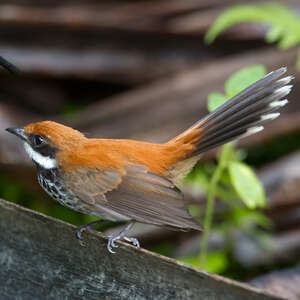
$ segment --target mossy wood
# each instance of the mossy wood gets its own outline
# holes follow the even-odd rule
[[[159,255],[121,243],[116,254],[112,255],[106,249],[107,240],[99,235],[85,233],[86,247],[81,247],[75,237],[73,226],[2,200],[0,200],[0,299],[111,299],[207,299],[225,299],[262,300],[281,299],[249,286],[191,268],[175,261]]]

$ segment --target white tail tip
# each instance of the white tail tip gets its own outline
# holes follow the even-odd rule
[[[270,107],[273,108],[277,107],[281,107],[285,106],[288,102],[288,100],[286,99],[284,99],[280,101],[276,101],[269,104]]]
[[[285,86],[284,86],[276,90],[275,93],[280,93],[284,94],[281,96],[289,94],[293,86],[294,85],[287,85]]]
[[[285,77],[281,79],[277,80],[277,83],[280,83],[285,85],[291,82],[295,77],[293,76],[289,76]]]
[[[257,126],[255,127],[250,128],[247,130],[247,134],[250,135],[254,134],[263,130],[264,128],[264,126]]]
[[[249,128],[246,132],[239,137],[237,138],[240,139],[246,137],[259,132],[263,130],[264,128],[264,126],[257,126]]]
[[[261,121],[269,120],[273,120],[280,116],[280,115],[279,111],[278,113],[272,113],[264,115],[261,116]]]

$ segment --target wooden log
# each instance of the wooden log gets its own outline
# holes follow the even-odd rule
[[[1,284],[0,299],[145,299],[204,299],[208,300],[223,299],[242,299],[246,300],[261,299],[267,300],[276,299],[284,299],[246,285],[188,267],[183,264],[150,252],[120,243],[117,254],[113,255],[108,252],[106,248],[107,240],[100,235],[92,234],[85,234],[86,247],[79,246],[74,234],[74,227],[67,224],[23,208],[0,199],[0,280]]]

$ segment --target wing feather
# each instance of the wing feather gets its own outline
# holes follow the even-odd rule
[[[104,194],[117,188],[117,186],[121,183],[122,179],[122,174],[119,170],[109,171],[103,171],[96,169],[77,168],[75,171],[66,173],[64,182],[68,183],[67,184],[67,188],[83,201],[89,204],[95,204],[96,202],[99,204],[104,204],[107,200]]]
[[[167,226],[183,230],[194,229],[201,230],[200,226],[190,215],[186,209],[182,193],[176,188],[172,182],[165,178],[148,170],[143,166],[128,164],[123,171],[117,169],[113,170],[79,169],[68,174],[69,189],[78,197],[83,201],[89,204],[95,204],[91,206],[97,210],[102,208],[105,211],[110,211],[116,214],[139,222]]]
[[[126,215],[135,220],[143,223],[147,223],[157,225],[162,225],[184,230],[193,229],[201,230],[201,226],[190,215],[185,205],[182,193],[176,188],[172,182],[161,176],[148,171],[144,168],[139,170],[133,169],[129,166],[126,173],[121,183],[116,190],[111,191],[106,194],[108,201],[106,205],[118,213]]]

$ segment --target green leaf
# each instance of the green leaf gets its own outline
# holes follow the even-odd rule
[[[227,98],[231,98],[236,95],[243,90],[253,83],[262,78],[267,74],[266,70],[264,66],[262,65],[254,65],[242,69],[233,74],[226,82],[225,85],[225,91]]]
[[[226,10],[218,16],[217,20],[215,22],[210,28],[206,34],[204,38],[204,40],[207,44],[211,44],[216,38],[219,35],[227,29],[232,26],[240,22],[242,22],[246,20],[250,21],[252,19],[251,16],[255,19],[252,21],[256,20],[257,14],[257,10],[254,6],[248,5],[239,5],[234,7],[233,7]]]
[[[226,168],[231,160],[235,160],[235,153],[234,142],[232,142],[225,144],[221,149],[221,150],[219,158],[219,164],[222,165],[223,168]]]
[[[213,111],[223,104],[228,100],[223,94],[219,93],[212,93],[208,95],[208,100],[207,107],[209,112],[211,112]]]
[[[215,22],[208,31],[205,36],[205,42],[209,44],[213,42],[216,38],[219,35],[227,29],[236,24],[243,22],[261,22],[269,20],[268,12],[262,7],[251,5],[239,5],[226,10],[220,14]]]
[[[292,10],[281,4],[277,3],[266,3],[268,4],[254,5],[239,5],[232,7],[220,14],[215,22],[206,34],[205,39],[205,43],[211,43],[215,40],[217,36],[232,26],[244,22],[252,22],[265,24],[275,26],[282,29],[279,31],[288,32],[295,31],[299,25],[299,20]],[[276,32],[277,37],[278,32]],[[273,32],[271,35],[275,33]]]
[[[265,196],[264,189],[262,185],[251,168],[244,163],[235,161],[230,163],[229,167],[229,171],[232,183],[237,193],[246,206],[250,208],[263,207],[265,206],[265,200],[266,202]]]
[[[268,43],[272,43],[278,41],[281,37],[283,33],[283,32],[282,28],[278,26],[275,26],[271,28],[270,29],[267,33],[265,38]]]
[[[291,48],[296,45],[300,42],[300,39],[299,34],[297,35],[292,32],[284,34],[278,44],[278,47],[281,49],[285,50]]]
[[[294,11],[283,4],[279,3],[262,3],[264,4],[244,5],[240,5],[230,8],[219,15],[217,19],[205,35],[205,42],[209,44],[213,42],[216,38],[216,37],[229,28],[237,24],[245,22],[249,22],[263,24],[269,26],[270,28],[265,38],[266,42],[270,43],[274,42],[278,42],[278,47],[281,49],[287,49],[300,44],[300,18]]]

